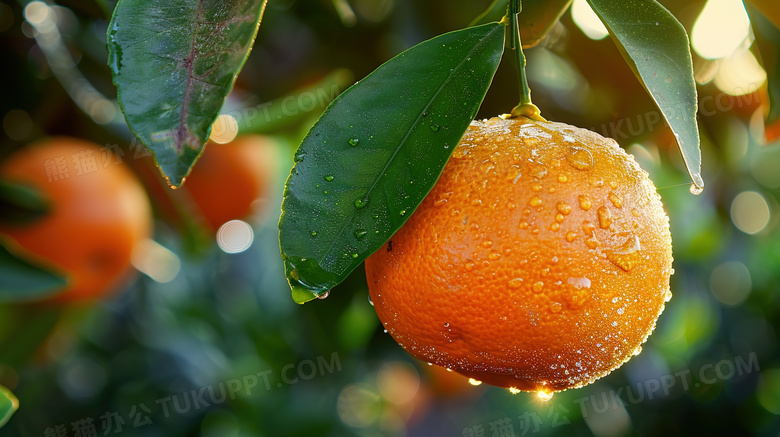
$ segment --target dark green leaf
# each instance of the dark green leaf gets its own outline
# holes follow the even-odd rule
[[[763,67],[767,73],[767,90],[769,98],[770,107],[767,116],[767,122],[772,123],[780,118],[780,30],[771,23],[759,10],[749,6],[746,8],[749,15],[758,47],[763,63]]]
[[[179,186],[199,156],[210,134],[211,127],[250,51],[266,4],[266,0],[237,0],[233,1],[211,0],[188,1],[146,0],[119,0],[108,28],[109,63],[118,92],[118,99],[129,126],[139,139],[154,153],[158,164],[173,186]]]
[[[690,176],[697,187],[704,187],[701,175],[701,158],[697,120],[697,97],[688,37],[684,28],[670,12],[654,0],[627,0],[618,2],[611,0],[587,0],[605,25],[624,57],[655,102],[675,135]]]
[[[522,45],[525,49],[537,45],[560,19],[563,14],[568,8],[572,0],[523,0],[518,22]],[[494,21],[500,21],[507,13],[508,0],[495,0],[490,7],[472,22],[471,26],[479,25]]]
[[[12,392],[0,384],[0,428],[2,428],[10,419],[19,406],[19,402]]]
[[[337,98],[309,132],[296,153],[294,166],[286,186],[280,221],[280,243],[286,271],[296,301],[302,303],[322,294],[340,282],[367,257],[382,246],[413,212],[433,186],[450,155],[478,110],[498,66],[503,51],[504,25],[493,23],[446,34],[422,43],[393,58]]]
[[[64,277],[17,256],[7,249],[5,245],[0,240],[0,279],[0,300],[36,300],[55,294],[67,285],[67,279]]]
[[[48,212],[50,207],[48,199],[38,190],[32,187],[7,181],[0,180],[0,222],[14,224],[18,224],[30,222],[42,217]]]
[[[477,26],[493,22],[501,21],[503,17],[507,14],[508,8],[508,0],[494,0],[492,4],[481,14],[472,21],[469,25],[471,27]]]

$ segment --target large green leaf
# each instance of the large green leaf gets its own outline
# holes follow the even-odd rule
[[[287,275],[296,301],[302,303],[323,294],[340,282],[367,257],[382,246],[413,212],[433,186],[446,162],[479,108],[498,66],[503,51],[504,25],[493,23],[445,34],[417,45],[387,62],[341,95],[331,104],[303,141],[295,155],[295,163],[286,186],[280,221],[280,245]]]
[[[5,387],[0,385],[0,428],[2,428],[10,419],[19,406],[19,402],[12,392]]]
[[[60,275],[19,257],[7,249],[1,240],[0,242],[0,289],[0,300],[33,300],[43,298],[55,294],[67,285],[67,279]]]
[[[696,186],[703,187],[701,172],[701,158],[697,120],[697,97],[688,37],[684,28],[674,16],[655,0],[587,0],[590,5],[605,25],[629,65],[658,106],[676,138],[689,173]]]
[[[780,30],[766,17],[760,11],[753,7],[746,5],[746,9],[749,15],[759,51],[763,62],[763,67],[766,71],[767,75],[767,90],[769,98],[770,107],[767,116],[767,122],[772,123],[780,118]]]
[[[266,4],[266,0],[200,0],[196,1],[174,0],[119,0],[108,28],[109,64],[118,93],[118,100],[131,130],[154,154],[158,164],[173,186],[181,184],[201,152],[225,98],[229,92],[250,51]]]
[[[8,181],[0,180],[0,222],[14,224],[19,224],[29,222],[42,217],[49,211],[49,202],[45,195],[40,191],[30,186]]]
[[[522,10],[518,18],[522,47],[527,48],[537,45],[559,20],[570,5],[572,0],[523,0],[522,5]],[[484,24],[493,21],[501,20],[507,12],[508,0],[495,0],[486,10],[471,23],[472,26]]]

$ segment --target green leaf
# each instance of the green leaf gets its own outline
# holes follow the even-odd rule
[[[16,183],[8,181],[0,180],[0,222],[14,224],[21,224],[33,221],[42,217],[48,212],[50,207],[49,200],[44,196],[42,192],[30,186]]]
[[[173,186],[180,185],[199,156],[210,134],[211,127],[250,51],[266,4],[266,0],[237,0],[228,2],[220,0],[177,1],[159,0],[119,0],[108,28],[109,63],[117,89],[119,102],[129,126],[136,135],[154,154],[158,164]]]
[[[772,123],[780,118],[780,30],[765,16],[760,11],[753,7],[748,6],[746,9],[749,15],[756,40],[756,44],[760,53],[763,63],[763,67],[766,71],[767,75],[767,90],[769,98],[770,107],[767,116],[767,124]]]
[[[701,175],[701,158],[697,120],[697,97],[688,37],[684,28],[674,16],[655,0],[627,0],[618,2],[611,0],[587,0],[605,25],[627,62],[660,109],[676,138],[689,173],[695,185],[702,188],[704,184]]]
[[[18,256],[13,253],[0,241],[0,279],[0,300],[33,300],[45,298],[58,292],[69,283],[65,277]]]
[[[471,27],[482,25],[496,21],[501,21],[503,17],[507,14],[508,8],[508,0],[494,0],[488,8],[481,14],[472,21],[468,26]]]
[[[0,429],[8,422],[19,406],[19,402],[12,392],[4,386],[0,385]]]
[[[413,212],[433,186],[449,157],[478,110],[498,66],[503,51],[504,25],[493,23],[449,33],[424,42],[396,56],[338,97],[311,129],[295,154],[295,164],[286,185],[280,221],[280,244],[286,271],[296,302],[303,303],[323,294],[339,283],[366,258],[382,246]]]
[[[536,46],[560,19],[570,5],[572,0],[523,0],[518,22],[523,49]],[[474,26],[500,20],[507,14],[508,0],[495,0],[488,9],[475,19],[469,26]]]

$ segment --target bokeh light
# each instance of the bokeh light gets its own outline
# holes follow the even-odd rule
[[[420,386],[420,380],[417,370],[410,364],[406,362],[390,362],[384,364],[380,369],[377,376],[377,384],[380,394],[386,399],[393,403],[398,404],[406,403],[413,399],[417,393]]]
[[[721,91],[732,96],[741,96],[754,92],[766,82],[767,78],[767,73],[759,63],[753,54],[749,51],[740,51],[722,60],[716,73],[713,80],[714,85]]]
[[[703,58],[710,59],[719,59],[730,55],[748,39],[750,34],[750,21],[741,0],[708,0],[695,22],[691,32],[691,44],[696,53]]]
[[[212,141],[219,144],[225,144],[234,140],[238,133],[238,124],[234,116],[223,114],[218,116],[214,123],[212,125],[212,129],[210,139]]]
[[[173,252],[151,239],[148,239],[141,242],[134,250],[131,259],[131,264],[138,270],[159,283],[169,283],[177,276],[181,268],[181,263],[179,257]]]
[[[759,193],[752,191],[745,191],[736,196],[731,205],[731,217],[735,226],[742,231],[748,234],[755,234],[764,230],[769,223],[771,218],[771,213],[769,205],[765,198]]]
[[[593,40],[600,40],[608,36],[608,31],[596,14],[589,5],[586,0],[573,0],[571,7],[571,12],[573,21],[582,31],[587,36]]]
[[[752,282],[750,272],[744,264],[738,261],[728,261],[717,266],[713,271],[710,278],[710,287],[713,294],[721,303],[730,306],[735,306],[740,304],[746,300],[750,294],[752,286]]]
[[[254,232],[251,226],[247,223],[241,220],[231,220],[222,225],[217,232],[217,243],[221,250],[229,254],[234,254],[242,252],[248,249],[251,245],[254,239]]]

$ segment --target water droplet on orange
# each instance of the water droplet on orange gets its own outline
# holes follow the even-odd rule
[[[553,313],[559,313],[562,309],[562,304],[558,302],[553,302],[550,307],[550,311]]]
[[[592,202],[590,198],[588,196],[584,195],[583,195],[578,196],[578,197],[580,208],[586,211],[590,210],[592,207]]]
[[[566,235],[566,239],[568,242],[572,242],[576,239],[577,235],[575,232],[568,232]]]
[[[613,192],[610,192],[608,196],[609,199],[616,208],[622,208],[622,200],[618,195]]]
[[[536,207],[542,205],[543,202],[542,201],[538,196],[533,196],[529,201],[529,206]]]
[[[566,159],[571,166],[578,170],[585,171],[590,170],[593,166],[594,161],[591,152],[583,148],[577,147],[571,147],[568,154],[566,155]]]
[[[597,210],[599,225],[602,229],[608,229],[612,223],[612,219],[610,210],[604,206],[600,206]]]
[[[559,202],[557,203],[556,208],[561,214],[568,215],[572,210],[571,206],[569,205],[565,202]]]
[[[523,286],[523,282],[522,278],[515,278],[508,281],[508,287],[512,289],[517,289]]]
[[[557,232],[560,228],[560,224],[558,223],[554,223],[550,225],[550,230]]]
[[[558,177],[558,181],[562,183],[566,183],[568,181],[568,177],[564,174],[560,174]]]
[[[540,281],[533,284],[532,289],[533,292],[536,293],[540,293],[542,290],[543,292],[544,284],[544,283]]]

